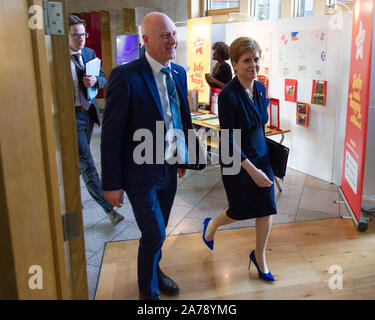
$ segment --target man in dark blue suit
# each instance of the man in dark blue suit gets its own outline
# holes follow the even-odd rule
[[[93,160],[90,149],[90,142],[95,122],[100,126],[100,113],[95,98],[89,101],[87,93],[88,88],[94,87],[101,90],[107,83],[104,73],[100,67],[100,73],[98,77],[89,74],[85,75],[85,67],[86,63],[96,58],[95,52],[91,49],[84,47],[85,41],[88,36],[85,30],[85,21],[76,16],[69,16],[69,40],[71,55],[71,69],[73,82],[74,96],[74,102],[76,117],[76,124],[79,153],[79,165],[81,174],[89,193],[93,198],[103,209],[106,213],[112,224],[115,225],[124,219],[105,198],[100,179]]]
[[[184,176],[187,166],[186,150],[188,131],[192,126],[187,96],[187,78],[185,69],[169,61],[175,58],[177,44],[176,27],[169,17],[162,13],[154,12],[147,15],[142,22],[142,36],[147,52],[137,60],[114,68],[109,78],[103,121],[101,150],[102,154],[102,180],[106,198],[113,206],[122,205],[124,189],[132,206],[136,221],[142,234],[139,245],[138,260],[138,284],[141,299],[160,300],[159,292],[168,295],[176,295],[179,291],[177,284],[162,272],[159,265],[161,258],[161,249],[166,236],[165,232],[177,187],[177,172],[180,177]],[[146,161],[141,161],[140,144],[145,146]],[[168,132],[179,131],[181,135],[168,136]],[[174,155],[180,164],[173,164]],[[177,146],[174,153],[170,146]],[[140,142],[140,136],[146,139]],[[160,128],[164,133],[160,136]]]

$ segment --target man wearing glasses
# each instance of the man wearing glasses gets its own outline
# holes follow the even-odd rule
[[[100,89],[104,87],[107,81],[104,73],[100,67],[100,73],[98,77],[85,73],[85,67],[86,63],[96,58],[95,52],[91,49],[84,47],[88,34],[85,29],[85,21],[74,15],[69,15],[69,40],[71,55],[71,69],[73,82],[74,96],[74,103],[76,118],[76,124],[79,154],[79,162],[80,172],[90,195],[104,210],[112,224],[115,225],[124,219],[105,198],[100,179],[93,160],[90,149],[90,142],[95,122],[100,126],[100,113],[95,99],[89,100],[87,93],[87,88],[94,87]]]

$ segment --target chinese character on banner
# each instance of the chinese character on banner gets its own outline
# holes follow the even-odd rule
[[[202,48],[204,43],[204,39],[202,39],[198,36],[196,41],[194,42],[195,52],[197,55],[198,53],[202,55]]]
[[[197,64],[195,62],[191,72],[190,73],[189,77],[190,77],[192,84],[193,82],[194,88],[191,90],[197,90],[202,92],[202,90],[204,87],[204,83],[203,78],[204,80],[203,71],[203,67],[202,63]]]

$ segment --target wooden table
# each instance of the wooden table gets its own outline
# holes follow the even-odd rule
[[[201,120],[198,120],[192,119],[192,123],[199,126],[211,129],[218,131],[220,131],[220,125],[214,125],[206,122],[211,121],[214,119]],[[266,136],[272,136],[281,134],[281,140],[278,142],[282,143],[284,139],[284,133],[288,133],[292,130],[278,130],[267,127],[266,128]],[[218,141],[217,139],[215,146],[211,145],[209,146],[218,147]],[[210,114],[208,112],[200,111],[201,112],[206,114]],[[210,143],[214,143],[213,140],[212,142],[208,142]]]
[[[214,130],[218,132],[220,131],[220,124],[214,125],[206,122],[208,121],[212,121],[213,119],[202,120],[198,120],[192,119],[192,123],[196,125]],[[281,139],[280,139],[279,143],[282,143],[284,139],[284,134],[289,132],[292,130],[278,130],[270,128],[266,126],[265,131],[265,135],[268,136],[281,135]],[[210,137],[209,138],[203,141],[206,145],[215,148],[219,148],[220,137]],[[282,191],[281,187],[278,181],[275,176],[275,181],[278,188],[280,192]],[[198,111],[202,113],[209,114],[209,112],[199,109]]]

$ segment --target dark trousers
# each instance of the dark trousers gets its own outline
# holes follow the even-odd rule
[[[140,293],[148,296],[152,296],[159,293],[157,272],[159,268],[159,262],[162,256],[161,248],[166,237],[166,229],[177,187],[177,170],[176,166],[171,166],[165,163],[163,172],[150,190],[144,191],[131,191],[127,190],[127,195],[132,206],[137,224],[142,234],[139,244],[138,257],[138,283]]]
[[[94,124],[93,117],[91,113],[94,112],[93,107],[88,111],[76,111],[76,124],[78,145],[79,157],[79,162],[80,174],[81,174],[87,189],[92,198],[103,208],[105,212],[109,212],[113,209],[112,205],[107,202],[104,196],[102,185],[93,160],[90,149],[90,142],[93,130]]]

